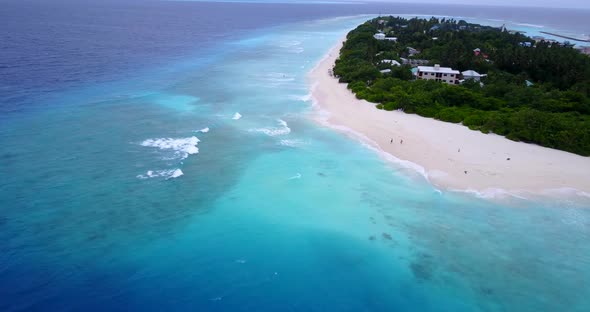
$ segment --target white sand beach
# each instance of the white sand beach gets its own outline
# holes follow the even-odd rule
[[[525,143],[512,141],[500,136],[473,131],[462,125],[444,122],[398,111],[386,111],[376,109],[374,104],[356,99],[353,93],[329,74],[342,46],[342,41],[330,50],[326,57],[310,73],[309,77],[317,110],[316,118],[323,123],[340,130],[349,129],[356,134],[350,134],[403,161],[408,161],[422,167],[429,181],[437,187],[448,190],[470,190],[480,192],[487,192],[500,189],[510,192],[528,192],[561,191],[581,192],[587,196],[590,192],[590,157],[584,157],[570,153]]]

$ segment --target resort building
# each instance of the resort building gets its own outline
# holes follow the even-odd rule
[[[460,72],[451,68],[447,67],[441,67],[438,63],[434,66],[417,66],[416,77],[418,79],[433,80],[443,82],[450,84],[459,84],[459,78]]]
[[[473,70],[469,70],[461,72],[462,75],[465,80],[470,79],[476,81],[480,81],[481,78],[487,76],[486,74],[480,74],[477,72]]]
[[[392,41],[396,42],[398,38],[396,37],[385,37],[387,36],[383,33],[377,33],[373,35],[374,38],[378,40],[383,40]]]
[[[382,33],[375,33],[373,37],[378,40],[385,40],[386,35]]]

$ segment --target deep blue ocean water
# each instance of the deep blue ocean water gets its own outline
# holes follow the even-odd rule
[[[151,1],[103,2],[3,1],[0,18],[0,311],[117,311],[122,310],[261,311],[590,311],[590,203],[584,198],[551,198],[488,200],[473,195],[436,190],[413,171],[391,163],[359,143],[309,120],[312,113],[306,74],[347,31],[368,18],[359,14],[397,13],[454,15],[496,25],[505,23],[533,34],[545,28],[587,34],[588,11],[400,4],[282,4]]]

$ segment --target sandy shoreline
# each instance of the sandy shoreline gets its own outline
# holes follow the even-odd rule
[[[423,174],[437,187],[448,190],[468,190],[483,193],[493,191],[504,190],[511,193],[528,192],[536,193],[550,191],[575,193],[590,196],[590,158],[526,143],[512,141],[500,136],[473,131],[461,125],[449,123],[396,111],[389,112],[376,109],[374,104],[356,99],[353,93],[344,85],[328,74],[338,56],[342,42],[338,42],[309,74],[313,97],[316,102],[317,113],[315,117],[324,124],[337,129],[351,129],[355,136],[402,161],[414,163],[419,171],[423,169]]]

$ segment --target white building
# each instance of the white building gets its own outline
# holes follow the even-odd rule
[[[375,33],[373,37],[378,40],[385,40],[386,35],[382,33]]]
[[[470,79],[477,81],[480,81],[481,78],[487,76],[486,74],[480,74],[477,72],[473,70],[466,70],[468,71],[464,71],[461,73],[463,77],[465,80]]]
[[[383,40],[392,41],[396,42],[398,38],[396,37],[385,37],[387,36],[383,33],[377,33],[373,35],[374,38],[378,40]]]
[[[417,66],[416,77],[418,79],[433,80],[443,82],[450,84],[459,84],[459,77],[460,73],[458,70],[454,70],[448,67],[441,67],[438,63],[434,66]]]
[[[403,64],[406,65],[410,65],[413,67],[417,66],[421,66],[428,65],[429,61],[430,60],[418,59],[414,59],[400,58]]]

